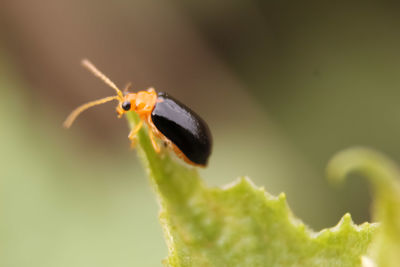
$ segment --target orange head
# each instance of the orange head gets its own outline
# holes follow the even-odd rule
[[[146,91],[140,91],[136,93],[128,93],[124,94],[122,101],[121,100],[116,109],[119,116],[120,117],[126,112],[130,111],[134,111],[138,113],[142,117],[150,114],[154,107],[156,103],[157,99],[157,94],[154,89],[151,88]]]
[[[91,62],[86,59],[82,60],[82,65],[116,91],[116,95],[107,97],[93,101],[87,103],[80,106],[73,111],[71,113],[64,122],[63,125],[64,127],[69,128],[78,116],[81,113],[91,107],[105,103],[113,100],[117,100],[119,102],[116,109],[119,117],[121,117],[125,112],[130,111],[134,111],[138,113],[141,117],[149,115],[153,109],[156,103],[157,99],[157,94],[154,89],[150,88],[149,90],[145,91],[140,91],[136,93],[129,93],[127,92],[129,85],[125,88],[124,93],[107,77],[96,68]]]

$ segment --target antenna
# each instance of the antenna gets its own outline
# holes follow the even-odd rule
[[[119,96],[111,96],[107,97],[89,102],[82,105],[77,108],[71,112],[69,116],[66,119],[63,124],[63,127],[68,128],[69,128],[78,116],[81,113],[91,107],[115,100],[119,100]]]
[[[115,96],[111,96],[92,101],[84,104],[73,110],[70,114],[66,119],[63,124],[64,128],[69,128],[75,120],[79,115],[81,113],[91,107],[102,104],[114,100],[122,101],[123,99],[123,94],[119,88],[106,76],[93,65],[89,60],[85,59],[83,59],[81,63],[87,69],[116,91],[117,95]]]
[[[123,97],[123,95],[120,89],[105,75],[100,71],[87,59],[83,59],[81,63],[84,67],[94,74],[95,76],[99,78],[108,85],[115,90],[118,96],[122,99]]]

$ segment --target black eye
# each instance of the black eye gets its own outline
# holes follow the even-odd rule
[[[122,107],[125,111],[129,111],[131,107],[131,105],[130,101],[126,101],[122,103]]]

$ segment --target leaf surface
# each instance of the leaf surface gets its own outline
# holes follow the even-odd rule
[[[138,135],[138,151],[149,175],[160,204],[160,221],[164,231],[168,248],[168,257],[163,263],[168,266],[342,266],[361,266],[361,256],[366,253],[377,225],[365,223],[360,226],[353,224],[350,215],[346,214],[335,227],[317,233],[312,231],[299,220],[293,216],[283,193],[276,197],[269,194],[262,188],[258,188],[247,178],[242,178],[224,188],[210,188],[205,186],[196,169],[183,163],[165,150],[160,154],[156,154],[146,133],[146,129],[142,128]],[[139,118],[131,112],[126,115],[132,129]]]

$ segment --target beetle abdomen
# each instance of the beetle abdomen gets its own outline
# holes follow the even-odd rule
[[[202,165],[206,165],[212,149],[212,136],[206,122],[186,106],[162,91],[158,95],[158,100],[151,114],[151,118],[154,125],[160,132],[181,150],[182,153],[191,161],[196,164]]]

